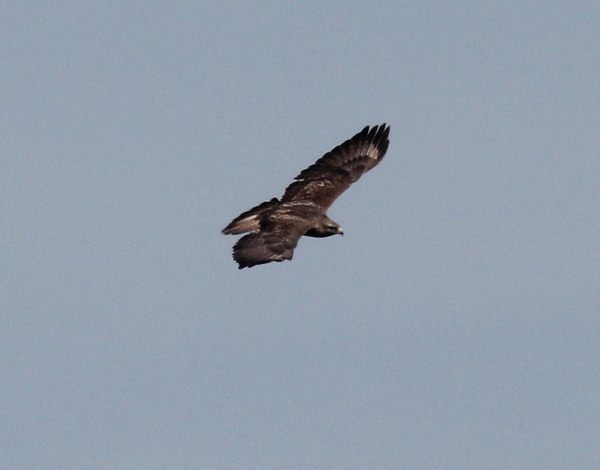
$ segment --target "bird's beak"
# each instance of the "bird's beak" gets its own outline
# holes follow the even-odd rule
[[[340,227],[339,226],[338,233],[343,236],[344,234],[344,232],[342,228]]]

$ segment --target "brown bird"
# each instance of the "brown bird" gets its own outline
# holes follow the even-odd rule
[[[237,216],[221,233],[235,235],[250,232],[236,242],[233,248],[233,258],[239,265],[239,269],[276,261],[291,260],[299,239],[303,236],[316,237],[326,237],[343,233],[342,228],[327,216],[327,210],[339,196],[365,173],[377,165],[383,158],[388,148],[390,127],[384,124],[370,128],[366,126],[362,131],[324,155],[313,164],[301,172],[286,189],[280,201],[275,197]]]

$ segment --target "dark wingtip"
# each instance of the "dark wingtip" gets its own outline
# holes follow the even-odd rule
[[[362,138],[366,138],[372,141],[376,141],[378,146],[385,146],[387,151],[387,146],[389,143],[389,139],[390,127],[385,122],[381,124],[373,126],[367,126],[360,132],[355,135],[351,140]]]
[[[378,159],[380,161],[385,155],[388,149],[389,145],[389,140],[390,126],[387,126],[385,122],[380,125],[373,126],[369,135],[370,139],[377,147],[379,149],[380,155]]]

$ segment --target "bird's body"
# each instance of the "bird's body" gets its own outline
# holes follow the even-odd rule
[[[234,245],[233,256],[240,269],[274,261],[291,260],[298,241],[302,236],[317,237],[326,237],[343,233],[342,228],[327,216],[327,211],[336,198],[361,176],[379,163],[386,153],[389,143],[389,126],[382,124],[381,126],[367,127],[353,137],[326,154],[299,174],[293,183],[287,187],[281,200],[275,198],[262,203],[238,216],[221,233],[235,235],[249,232]]]

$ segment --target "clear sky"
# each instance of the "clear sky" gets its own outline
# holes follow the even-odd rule
[[[3,2],[0,8],[0,250],[0,467],[4,469],[585,469],[600,468],[600,4],[596,1],[374,1],[308,2],[247,1]],[[390,146],[385,160],[334,203],[329,215],[345,229],[345,237],[301,240],[293,260],[239,271],[230,254],[235,238],[219,232],[237,214],[281,193],[299,171],[367,125],[391,124]]]

